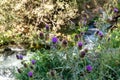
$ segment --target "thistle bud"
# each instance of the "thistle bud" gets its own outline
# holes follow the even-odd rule
[[[85,51],[81,51],[80,53],[80,57],[83,58],[85,55],[86,54]]]
[[[41,31],[39,35],[41,40],[42,39],[44,38],[44,35]]]
[[[68,43],[67,40],[63,40],[62,43],[63,47],[66,47]]]
[[[86,54],[88,51],[88,49],[86,48],[84,50]]]
[[[78,41],[79,39],[79,37],[76,33],[75,37],[75,41]]]
[[[114,12],[116,13],[119,12],[118,8],[114,8]]]
[[[47,32],[48,31],[49,31],[50,28],[48,24],[47,23],[45,27]]]
[[[21,73],[22,73],[22,70],[21,69],[17,69],[18,72]]]
[[[30,68],[33,69],[35,68],[31,65]]]
[[[79,49],[82,49],[83,43],[82,42],[78,42],[78,44],[77,44]]]
[[[23,63],[23,66],[26,68],[29,66],[25,63]]]

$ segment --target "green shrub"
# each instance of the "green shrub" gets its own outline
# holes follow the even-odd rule
[[[90,77],[86,77],[84,76],[91,75],[93,71],[92,70],[94,66],[92,62],[87,56],[88,53],[86,52],[89,50],[85,49],[81,50],[84,45],[84,43],[82,42],[76,41],[74,45],[72,45],[65,39],[64,39],[61,41],[58,40],[57,37],[52,37],[50,43],[50,50],[47,50],[43,48],[38,51],[34,52],[37,53],[33,56],[32,60],[34,60],[37,62],[34,64],[35,65],[31,64],[31,61],[27,63],[28,67],[24,67],[20,69],[23,72],[16,74],[17,79],[22,80],[24,79],[29,80],[29,78],[35,80],[53,80],[55,79],[60,80],[64,79],[65,80],[72,80],[87,79]],[[31,78],[27,75],[29,71],[31,71],[33,72],[33,76]],[[31,65],[33,68],[34,69],[31,69]]]

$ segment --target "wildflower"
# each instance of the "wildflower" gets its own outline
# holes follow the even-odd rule
[[[118,8],[114,8],[114,12],[118,12],[119,11]]]
[[[99,35],[100,38],[104,37],[103,36],[103,32],[101,31],[96,31],[96,33],[94,34]]]
[[[36,60],[32,60],[31,63],[34,65],[36,62]]]
[[[97,32],[94,34],[98,35],[99,31],[95,31]]]
[[[31,70],[29,73],[28,71],[28,76],[31,77],[33,76],[33,72]]]
[[[16,70],[20,73],[22,73],[21,69],[18,69]]]
[[[75,41],[78,41],[79,37],[80,36],[76,34],[75,37]]]
[[[31,65],[30,68],[33,69],[35,68]]]
[[[47,32],[48,31],[49,31],[50,28],[48,24],[47,23],[45,27]]]
[[[80,32],[81,37],[83,34],[84,36],[84,32]]]
[[[83,43],[82,42],[78,42],[78,48],[81,49],[83,45]]]
[[[66,40],[63,40],[62,43],[63,46],[66,47],[68,43],[67,42]]]
[[[86,68],[87,71],[90,72],[92,71],[92,66],[91,65],[87,65]]]
[[[26,63],[23,63],[24,67],[27,68],[28,67]]]
[[[45,34],[45,40],[48,40],[49,38],[49,34]]]
[[[83,58],[85,55],[86,54],[85,51],[81,51],[80,53],[80,57]]]
[[[59,40],[60,41],[64,40],[60,37]]]
[[[23,60],[21,59],[23,59],[23,55],[21,53],[19,56],[19,59]]]
[[[52,41],[54,44],[58,42],[58,38],[56,37],[52,37]]]
[[[22,54],[18,55],[17,53],[16,57],[17,59],[21,59],[22,60],[23,59],[23,55]]]
[[[41,31],[40,33],[39,36],[40,34],[40,39],[43,39],[44,37],[44,35]]]
[[[19,55],[17,53],[16,58],[19,59]]]
[[[102,31],[99,31],[98,34],[100,37],[103,37],[103,35]]]

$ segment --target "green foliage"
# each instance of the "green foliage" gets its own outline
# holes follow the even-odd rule
[[[120,58],[120,52],[119,54],[120,49],[118,48],[119,49],[110,48],[112,49],[103,50],[101,51],[100,56],[98,59],[97,63],[100,64],[96,67],[97,69],[94,74],[96,74],[94,75],[98,74],[97,77],[98,75],[98,79],[106,80],[110,79],[111,80],[116,80],[120,79],[120,68],[119,70],[120,62],[119,64],[120,60],[119,56]]]
[[[120,32],[119,28],[112,31],[113,32],[108,32],[108,37],[105,33],[102,38],[98,37],[99,40],[95,43],[95,46],[93,50],[89,50],[87,54],[87,51],[84,57],[81,56],[81,50],[78,49],[77,42],[79,41],[83,41],[83,37],[79,33],[87,30],[87,25],[84,24],[85,20],[83,19],[86,18],[86,23],[93,20],[97,23],[97,28],[101,29],[105,32],[105,24],[109,23],[107,21],[109,17],[110,16],[114,16],[113,8],[118,6],[119,9],[120,7],[119,3],[117,4],[117,0],[82,0],[21,0],[1,0],[0,3],[0,44],[4,45],[10,43],[8,42],[25,43],[30,44],[29,47],[33,49],[34,49],[36,54],[33,56],[32,60],[36,60],[36,63],[34,64],[31,63],[31,60],[27,62],[23,63],[23,67],[19,69],[23,72],[19,73],[16,73],[16,78],[19,80],[119,80],[120,78],[120,68],[119,70],[120,62],[120,53],[119,55],[120,49]],[[55,35],[62,38],[62,39],[66,39],[68,43],[63,45],[62,41],[60,41],[56,44],[51,43],[51,35]],[[86,70],[86,66],[90,64],[93,69],[90,73]],[[46,32],[44,27],[47,23],[50,27],[50,31]],[[99,17],[102,11],[104,11],[105,9],[106,15],[107,16]],[[29,70],[33,72],[33,76],[31,79],[28,75]],[[44,38],[40,40],[40,32],[43,32]],[[75,39],[75,34],[81,36],[77,39]],[[28,64],[26,68],[25,63]],[[120,25],[115,25],[119,27],[120,27]],[[69,37],[68,39],[68,35],[69,33]],[[83,46],[84,46],[84,42],[83,42]],[[35,50],[38,49],[38,51]]]
[[[112,44],[110,46],[114,48],[116,48],[120,47],[120,34],[119,36],[120,32],[119,27],[118,29],[113,31],[110,35],[111,35],[109,44]]]
[[[27,63],[28,67],[26,67],[28,68],[24,67],[20,69],[24,72],[20,73],[16,73],[16,75],[17,79],[22,80],[24,79],[29,80],[31,79],[36,80],[42,79],[43,80],[69,80],[83,80],[87,79],[94,80],[98,79],[99,80],[104,80],[108,79],[112,80],[116,80],[120,79],[120,68],[119,70],[120,62],[120,58],[119,60],[120,55],[119,53],[120,49],[119,48],[115,49],[116,48],[111,48],[111,44],[107,45],[105,44],[108,43],[104,35],[103,39],[98,40],[98,46],[100,46],[100,48],[94,48],[94,50],[91,50],[90,53],[86,53],[85,57],[81,57],[80,52],[81,52],[78,48],[76,44],[71,45],[71,43],[68,43],[69,46],[65,47],[64,48],[60,42],[57,44],[52,44],[52,42],[50,46],[51,46],[50,50],[43,49],[45,48],[39,50],[34,53],[37,53],[33,56],[32,60],[36,60],[36,63],[33,65],[29,62]],[[91,65],[92,65],[93,70],[92,71],[88,73],[86,70],[86,66],[90,64]],[[31,78],[29,78],[27,74],[29,71],[33,71],[33,77]],[[96,52],[96,50],[100,50],[100,52]],[[30,66],[33,66],[32,70],[30,67]],[[61,46],[59,47],[53,47],[55,46]]]
[[[89,77],[92,73],[92,71],[89,73],[87,72],[86,67],[88,65],[92,65],[92,67],[94,66],[90,59],[86,56],[82,55],[80,50],[76,44],[75,44],[71,46],[68,42],[66,46],[64,44],[64,47],[62,42],[60,42],[56,44],[50,43],[51,44],[50,47],[51,47],[50,50],[47,50],[43,48],[44,49],[39,49],[41,50],[34,52],[37,53],[33,56],[32,60],[36,60],[36,63],[33,65],[29,62],[27,63],[28,65],[27,69],[26,67],[21,68],[22,72],[23,73],[16,73],[16,75],[17,79],[21,80],[23,79],[27,79],[29,80],[29,76],[26,74],[30,71],[32,71],[33,71],[33,75],[34,74],[32,78],[30,79],[36,80],[40,80],[38,79],[45,80],[62,80],[62,79],[66,80],[70,79],[68,80],[78,80],[82,78],[84,80],[84,79],[88,79],[90,77],[86,78],[85,76],[89,75]],[[31,64],[33,67],[33,69],[28,68],[31,66]],[[87,55],[87,52],[84,54]],[[29,70],[29,71],[25,71],[27,70],[25,69]]]

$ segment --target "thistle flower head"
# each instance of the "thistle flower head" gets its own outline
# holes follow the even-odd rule
[[[118,8],[114,8],[114,12],[118,12],[119,11]]]
[[[92,66],[91,65],[87,65],[86,68],[87,71],[90,72],[92,71]]]
[[[79,35],[77,33],[75,36],[75,41],[78,41],[79,37]]]
[[[21,53],[19,56],[19,59],[23,60],[21,59],[23,59],[23,55]]]
[[[21,69],[18,69],[16,70],[20,73],[22,73]]]
[[[83,43],[82,42],[78,42],[78,44],[77,44],[79,49],[81,49],[83,45]]]
[[[98,29],[95,34],[98,35],[99,31]]]
[[[17,53],[16,58],[19,59],[19,55]]]
[[[31,70],[29,73],[28,71],[28,76],[31,77],[33,76],[33,72]]]
[[[80,57],[83,58],[85,55],[86,54],[85,51],[81,51],[80,53]]]
[[[18,55],[17,53],[16,57],[17,59],[21,59],[22,60],[23,59],[23,55],[22,54]]]
[[[36,62],[36,60],[32,60],[31,63],[34,65]]]
[[[29,66],[25,63],[23,63],[23,66],[26,68]]]
[[[54,36],[53,38],[52,36],[52,41],[54,44],[58,42],[58,38]]]
[[[47,32],[48,31],[49,31],[50,28],[48,24],[47,23],[45,27]]]
[[[101,31],[96,31],[96,33],[95,34],[102,38],[103,36],[103,32]]]
[[[68,43],[67,40],[64,39],[62,42],[62,44],[65,48],[66,47]]]
[[[103,37],[103,32],[101,31],[99,31],[98,34],[100,37]]]
[[[41,40],[42,39],[44,38],[44,35],[41,31],[39,35]]]

